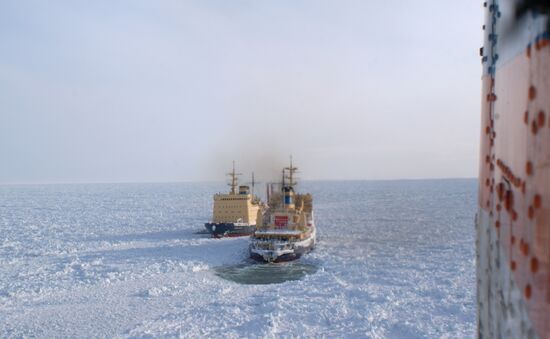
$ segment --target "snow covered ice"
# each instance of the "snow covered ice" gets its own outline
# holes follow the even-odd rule
[[[474,337],[476,328],[475,289],[474,220],[476,192],[476,180],[428,180],[422,181],[339,182],[303,182],[300,189],[313,193],[319,242],[316,249],[296,263],[256,266],[248,262],[248,238],[212,239],[196,233],[210,217],[212,195],[224,189],[223,184],[124,184],[0,186],[0,337],[226,337],[230,338],[304,336],[398,338],[431,337]]]

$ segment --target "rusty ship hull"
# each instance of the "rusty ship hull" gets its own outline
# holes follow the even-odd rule
[[[511,337],[550,338],[550,113],[550,42],[548,28],[548,4],[542,1],[513,1],[493,0],[485,3],[484,47],[480,50],[483,65],[479,189],[479,209],[476,217],[477,287],[478,315],[478,336],[484,338]]]

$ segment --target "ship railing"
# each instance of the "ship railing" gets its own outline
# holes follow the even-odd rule
[[[290,243],[286,242],[262,242],[258,243],[255,243],[254,246],[255,248],[265,250],[287,250],[292,249],[292,245]]]

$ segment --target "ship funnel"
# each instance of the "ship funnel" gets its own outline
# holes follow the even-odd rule
[[[291,186],[284,186],[283,189],[283,201],[285,206],[289,208],[294,208],[294,192]]]

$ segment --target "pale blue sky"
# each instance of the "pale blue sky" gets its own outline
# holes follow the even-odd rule
[[[405,0],[371,1],[260,1],[47,1],[5,0],[0,3],[0,183],[171,181],[222,180],[233,158],[244,174],[255,169],[261,177],[275,173],[292,152],[304,179],[372,179],[470,177],[477,175],[481,69],[478,53],[482,37],[482,5],[480,1]]]

